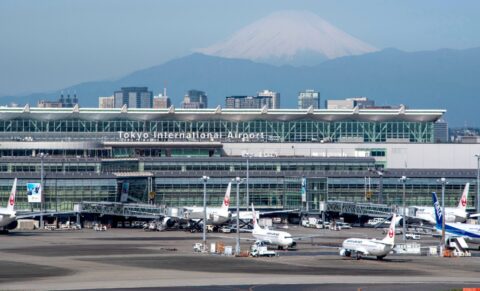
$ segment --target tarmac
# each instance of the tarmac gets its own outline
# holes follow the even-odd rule
[[[430,256],[390,255],[381,261],[371,258],[355,260],[338,256],[338,248],[344,239],[350,237],[384,237],[380,230],[364,228],[336,231],[303,228],[298,226],[292,226],[287,230],[294,235],[319,235],[299,242],[296,250],[279,251],[277,257],[266,258],[237,257],[193,252],[192,245],[201,241],[201,234],[181,231],[147,232],[140,229],[110,229],[104,232],[97,232],[89,229],[73,231],[16,231],[0,236],[0,290],[99,290],[103,289],[130,290],[316,290],[448,290],[464,287],[480,287],[480,258],[476,256],[468,257],[446,258]],[[208,242],[224,241],[225,245],[235,246],[235,234],[208,233]],[[424,237],[420,242],[422,246],[438,244],[438,238]],[[241,248],[246,251],[252,243],[242,239]],[[241,233],[242,238],[252,238],[249,233]],[[401,236],[396,236],[396,242],[401,243]]]

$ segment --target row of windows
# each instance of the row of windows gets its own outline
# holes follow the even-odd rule
[[[74,204],[83,201],[118,201],[122,185],[127,184],[126,190],[129,196],[139,202],[146,202],[148,198],[149,180],[145,178],[127,179],[47,179],[45,181],[45,201],[48,209],[65,210],[72,210]],[[337,200],[357,202],[378,202],[380,198],[380,188],[378,184],[365,185],[360,179],[343,179],[307,178],[307,201],[310,209],[317,209],[321,201],[328,200]],[[249,191],[250,203],[264,207],[294,209],[304,206],[301,200],[301,190],[302,178],[268,178],[252,177],[249,181]],[[197,178],[154,178],[151,187],[156,193],[155,203],[170,206],[200,206],[203,202],[203,183]],[[441,186],[433,179],[416,179],[423,182],[419,184],[411,182],[406,185],[406,205],[431,205],[431,192],[441,193]],[[207,183],[208,205],[217,206],[222,203],[229,178],[213,178]],[[445,188],[445,206],[457,206],[462,191],[466,181],[462,179],[450,179],[450,183]],[[401,205],[403,197],[403,184],[384,184],[382,191],[383,202],[389,205]],[[39,182],[38,179],[19,179],[17,185],[17,209],[29,209],[26,192],[26,184],[30,182]],[[0,205],[6,205],[12,183],[12,179],[0,179]],[[240,203],[243,208],[247,205],[246,196],[247,191],[246,182],[239,186]],[[236,202],[236,185],[232,184],[231,202],[233,206]],[[467,203],[468,207],[474,207],[476,195],[470,195]],[[477,189],[473,180],[470,186],[470,193],[475,193]],[[371,191],[371,197],[365,194]]]
[[[149,121],[116,120],[104,121],[89,121],[76,119],[43,121],[39,120],[20,120],[0,120],[0,132],[68,132],[91,133],[140,132],[183,133],[217,133],[223,142],[242,140],[246,137],[231,136],[232,133],[261,133],[263,134],[252,139],[257,142],[311,142],[318,141],[335,142],[350,138],[359,138],[366,142],[384,142],[390,139],[398,139],[421,143],[433,142],[433,122],[416,122],[398,121],[376,122],[348,121],[329,122],[313,120],[279,121],[256,120],[250,121],[222,121],[218,120],[196,121],[175,121],[171,120]],[[108,138],[119,139],[119,135],[114,134]],[[171,140],[171,137],[161,137],[161,140]],[[84,138],[90,138],[86,134]]]

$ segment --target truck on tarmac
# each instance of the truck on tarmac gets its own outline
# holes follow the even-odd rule
[[[265,243],[261,241],[256,241],[251,247],[250,251],[250,255],[253,257],[258,257],[262,256],[273,257],[277,255],[275,251],[269,250],[268,249]]]

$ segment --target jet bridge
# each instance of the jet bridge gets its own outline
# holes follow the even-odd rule
[[[362,203],[351,202],[341,201],[328,201],[327,206],[327,212],[336,212],[342,214],[349,214],[361,216],[381,217],[386,218],[390,216],[392,212],[396,212],[395,207],[389,206],[384,204]]]
[[[101,215],[121,216],[126,218],[131,217],[151,219],[158,219],[165,216],[166,212],[165,207],[161,207],[156,205],[136,203],[101,202],[82,202],[74,206],[75,212],[80,213],[96,214]]]

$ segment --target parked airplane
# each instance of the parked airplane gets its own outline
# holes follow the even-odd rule
[[[476,215],[468,215],[467,210],[466,212],[470,184],[466,183],[457,207],[445,207],[446,218],[446,222],[465,222],[468,217],[473,217]],[[422,220],[432,224],[436,224],[435,211],[433,207],[419,206],[413,206],[409,208],[414,210],[415,212],[410,218]]]
[[[347,239],[342,243],[342,247],[340,250],[340,255],[348,257],[355,255],[357,260],[364,256],[376,256],[378,260],[382,259],[392,250],[394,246],[395,234],[395,226],[396,216],[394,213],[393,215],[388,233],[383,240],[370,239],[356,238],[351,238]]]
[[[5,231],[7,231],[15,228],[17,225],[16,220],[17,222],[16,212],[14,209],[16,192],[17,178],[15,178],[14,181],[10,194],[7,204],[7,207],[4,207],[0,208],[0,228]]]
[[[231,183],[229,183],[226,190],[224,198],[220,207],[206,207],[207,217],[207,225],[221,225],[226,223],[230,220],[231,216],[229,212],[230,199],[231,187]],[[201,222],[203,223],[204,215],[204,207],[184,207],[185,215],[182,217],[167,216],[162,219],[162,225],[168,227],[172,227],[177,221],[182,220],[188,220],[193,221],[197,224]]]
[[[447,237],[462,237],[466,240],[476,243],[480,243],[480,225],[469,224],[456,222],[457,223],[449,223],[445,222],[445,232]],[[436,231],[440,233],[442,232],[442,209],[438,201],[436,193],[432,191],[432,198],[435,211],[436,224],[435,227]]]
[[[252,205],[252,213],[253,229],[252,234],[254,238],[258,241],[260,241],[270,245],[275,245],[280,248],[284,248],[295,247],[296,243],[290,233],[282,231],[271,230],[267,228],[263,228],[258,225],[257,216],[253,204]]]

